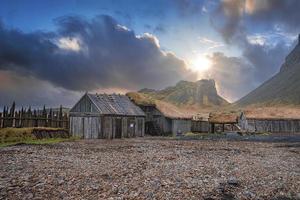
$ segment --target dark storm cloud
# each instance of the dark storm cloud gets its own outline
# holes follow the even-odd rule
[[[248,8],[249,16],[250,20],[254,21],[254,23],[264,23],[264,25],[268,25],[273,26],[277,24],[289,31],[299,31],[300,26],[299,22],[300,18],[300,14],[299,10],[300,6],[300,1],[296,0],[271,0],[259,1],[255,1],[251,0],[253,1],[249,1],[249,10]]]
[[[237,0],[231,0],[229,1],[225,0],[227,1],[222,1],[216,9],[211,13],[210,18],[212,25],[216,30],[220,32],[226,42],[230,43],[234,35],[238,34],[242,29],[241,25],[240,23],[243,12],[243,8],[244,4],[242,3],[245,1]]]
[[[238,39],[249,31],[248,29],[259,27],[265,29],[278,27],[284,29],[284,31],[292,31],[297,33],[300,29],[300,14],[299,9],[300,5],[300,1],[296,0],[284,0],[286,1],[278,0],[223,0],[211,14],[210,18],[213,26],[221,33],[226,42],[230,42]]]
[[[191,74],[186,70],[184,62],[171,53],[166,53],[160,50],[157,39],[153,36],[149,34],[137,37],[134,32],[120,25],[112,18],[108,16],[100,16],[96,17],[91,20],[75,16],[57,18],[55,21],[58,27],[58,32],[40,32],[26,33],[16,30],[10,30],[1,25],[0,30],[0,70],[9,70],[24,74],[29,74],[36,78],[48,81],[57,86],[73,90],[91,90],[99,88],[114,87],[132,89],[136,89],[144,87],[159,88],[164,86],[173,84],[180,79],[184,79]]]

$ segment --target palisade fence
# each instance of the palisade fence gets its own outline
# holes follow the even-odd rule
[[[15,107],[15,101],[10,108],[6,107],[5,106],[2,113],[0,113],[0,128],[13,127],[19,128],[24,127],[47,127],[60,128],[69,129],[69,121],[68,114],[63,112],[62,106],[60,106],[59,110],[55,111],[50,108],[51,109],[46,109],[45,107],[41,110],[31,110],[31,106],[27,110],[23,108],[20,110],[16,110]]]

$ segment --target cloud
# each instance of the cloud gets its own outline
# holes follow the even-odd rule
[[[31,76],[21,76],[14,72],[10,71],[6,71],[0,70],[0,105],[10,106],[14,100],[16,102],[17,106],[21,107],[22,106],[26,107],[35,105],[33,106],[42,107],[44,104],[48,107],[57,107],[61,105],[67,106],[71,107],[80,97],[81,93],[79,92],[73,92],[59,87],[55,87],[47,81],[43,81],[35,78]],[[4,107],[0,107],[0,111]]]
[[[284,61],[285,56],[289,53],[292,48],[296,38],[295,32],[300,31],[300,24],[298,23],[300,19],[300,15],[297,8],[300,6],[299,1],[294,1],[262,0],[258,1],[254,0],[223,0],[211,14],[210,19],[213,27],[220,33],[224,40],[228,45],[235,46],[241,50],[241,55],[237,58],[242,62],[235,62],[236,66],[242,69],[245,69],[245,63],[251,67],[251,73],[245,75],[245,79],[249,81],[250,87],[251,85],[253,90],[258,85],[264,82],[277,72]],[[248,91],[249,89],[247,84],[241,84],[241,90]],[[243,92],[237,92],[237,96],[240,96]],[[229,89],[231,86],[227,85]]]
[[[57,87],[75,91],[92,90],[110,88],[138,89],[143,87],[160,88],[165,86],[174,84],[179,80],[188,78],[193,80],[196,76],[189,72],[186,68],[185,62],[177,57],[172,52],[164,52],[160,48],[158,39],[153,35],[147,34],[140,36],[136,36],[134,32],[126,27],[119,25],[112,17],[102,15],[89,20],[76,16],[67,16],[56,19],[55,22],[58,28],[56,32],[39,32],[25,33],[19,30],[13,29],[8,29],[2,25],[0,28],[0,70],[4,70],[14,72],[21,76],[30,76],[36,79],[47,81]]]
[[[249,16],[250,20],[255,24],[260,23],[267,27],[272,28],[276,25],[282,26],[285,30],[294,32],[298,33],[300,26],[299,22],[300,18],[300,14],[299,12],[300,2],[297,0],[284,0],[286,1],[278,0],[248,0],[245,2],[246,6],[246,11]]]
[[[58,47],[62,49],[73,51],[80,51],[81,49],[80,42],[78,38],[73,38],[63,37],[59,39],[57,43]]]
[[[279,69],[283,63],[284,62],[284,58],[288,55],[288,52],[290,52],[291,48],[290,46],[286,46],[284,42],[282,41],[277,42],[274,46],[257,44],[246,43],[243,52],[243,57],[253,65],[255,70],[255,79],[256,83],[261,83],[265,81],[279,71]]]
[[[257,27],[265,29],[274,29],[277,27],[279,27],[287,32],[291,32],[298,33],[300,29],[300,23],[299,25],[300,15],[299,9],[300,5],[300,1],[294,0],[288,0],[284,1],[280,0],[223,0],[215,10],[211,13],[210,18],[212,24],[222,35],[226,42],[232,42],[241,35],[248,31],[247,28],[251,27],[253,28]]]
[[[243,59],[239,57],[229,57],[220,52],[215,52],[211,56],[207,57],[211,60],[212,65],[209,71],[207,76],[210,78],[215,79],[219,93],[228,100],[232,102],[243,96],[249,92],[250,92],[253,87],[255,87],[253,79],[255,79],[255,70],[250,63],[247,62]]]
[[[244,10],[244,1],[240,0],[223,0],[215,10],[211,12],[210,19],[212,26],[219,32],[220,32],[226,42],[228,43],[232,42],[234,36],[238,34],[242,34],[241,30],[243,30],[241,22]]]
[[[203,45],[207,46],[207,50],[214,49],[214,48],[223,47],[224,45],[225,44],[209,39],[205,37],[198,37],[199,42]]]

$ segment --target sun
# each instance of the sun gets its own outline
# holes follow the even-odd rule
[[[199,54],[194,57],[194,58],[190,60],[189,65],[190,65],[189,67],[192,71],[197,72],[203,72],[208,71],[211,67],[212,63],[210,59],[208,58],[206,54]]]

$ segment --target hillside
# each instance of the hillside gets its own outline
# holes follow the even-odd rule
[[[218,95],[215,84],[214,80],[208,80],[205,79],[194,82],[182,81],[178,82],[175,86],[168,87],[162,90],[143,89],[138,92],[144,94],[145,94],[153,99],[160,100],[166,102],[171,103],[178,106],[201,107],[208,107],[228,105],[229,103],[224,99]]]
[[[286,58],[284,63],[281,67],[280,71],[273,77],[267,81],[244,97],[239,100],[235,104],[239,106],[258,105],[266,105],[270,106],[283,105],[300,105],[300,42],[299,40],[296,46]],[[300,41],[300,34],[299,39]]]

